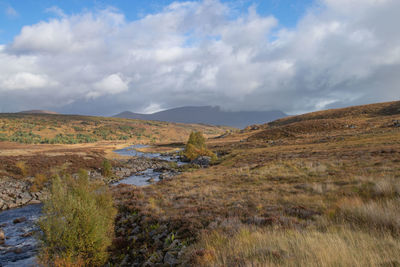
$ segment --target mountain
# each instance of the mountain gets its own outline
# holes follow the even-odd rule
[[[281,111],[276,110],[266,111],[240,111],[236,112],[230,111],[224,111],[219,108],[221,107],[203,106],[194,107],[192,106],[183,107],[175,108],[150,114],[146,114],[134,113],[129,111],[125,111],[113,116],[114,117],[135,119],[150,120],[185,123],[200,123],[214,125],[222,125],[243,128],[249,125],[269,122],[281,118],[288,116]]]
[[[53,111],[43,110],[28,110],[24,111],[21,111],[17,113],[30,114],[60,114],[58,113]]]

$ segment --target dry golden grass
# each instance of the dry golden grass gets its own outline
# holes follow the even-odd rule
[[[190,257],[193,265],[230,266],[284,265],[289,266],[393,266],[400,264],[398,233],[399,213],[400,149],[400,127],[396,127],[393,121],[400,120],[399,102],[387,103],[322,112],[284,119],[265,125],[254,127],[230,134],[223,138],[208,139],[208,147],[221,156],[221,164],[205,169],[193,169],[169,181],[164,181],[142,189],[124,189],[116,192],[116,198],[126,212],[138,212],[160,221],[180,221],[192,235],[179,237],[195,243]],[[222,221],[239,220],[237,230],[225,234]],[[186,232],[179,228],[177,232]]]
[[[269,229],[263,229],[245,226],[241,226],[236,229],[211,231],[202,235],[197,245],[193,246],[187,253],[187,257],[197,266],[328,266],[397,266],[400,262],[400,240],[387,235],[380,235],[370,234],[357,230],[351,230],[345,227],[327,230],[323,232],[316,230],[299,231],[295,230]]]

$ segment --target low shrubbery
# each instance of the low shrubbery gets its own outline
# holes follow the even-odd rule
[[[39,173],[35,175],[33,182],[30,188],[30,191],[33,192],[37,192],[43,189],[45,184],[48,180],[47,176]]]
[[[86,171],[81,171],[78,178],[75,179],[67,175],[61,177],[57,176],[52,182],[50,198],[45,202],[43,209],[43,216],[38,223],[42,232],[40,236],[41,245],[40,260],[44,265],[55,266],[100,266],[104,264],[108,257],[107,248],[111,245],[114,229],[114,219],[116,214],[116,210],[113,205],[112,197],[108,190],[108,187],[102,184],[90,183]]]
[[[28,168],[25,162],[23,161],[19,161],[15,163],[15,165],[19,170],[20,174],[24,177],[28,176]]]

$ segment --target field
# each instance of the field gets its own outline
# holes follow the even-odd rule
[[[165,225],[185,251],[174,255],[179,262],[200,266],[372,266],[399,266],[400,230],[400,101],[334,110],[330,110],[285,118],[268,124],[252,126],[243,130],[208,140],[208,147],[220,155],[219,163],[209,168],[201,169],[191,169],[174,179],[143,188],[120,187],[115,190],[115,197],[120,208],[118,226],[128,225],[126,231],[116,232],[119,242],[116,246],[115,259],[127,257],[141,257],[144,261],[153,259],[160,250],[160,246],[150,235],[140,235],[139,242],[131,243],[129,225],[131,221],[156,232],[158,228],[153,226]]]
[[[32,176],[38,173],[49,173],[61,167],[67,167],[73,173],[81,168],[92,169],[99,168],[104,158],[114,159],[118,157],[112,150],[135,144],[150,144],[166,142],[171,143],[176,142],[180,143],[184,142],[192,131],[202,131],[208,136],[216,136],[233,129],[226,127],[219,127],[204,125],[171,123],[165,122],[99,117],[67,115],[43,114],[8,114],[2,113],[0,117],[0,177],[7,177],[22,178],[27,175]],[[23,166],[24,171],[18,164]]]

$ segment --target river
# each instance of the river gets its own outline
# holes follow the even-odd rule
[[[37,241],[32,233],[37,230],[36,222],[40,216],[42,204],[35,204],[0,212],[0,226],[4,231],[6,238],[5,242],[0,245],[0,267],[10,267],[14,266],[23,267],[36,266],[35,261],[35,256],[37,252]],[[153,182],[159,181],[160,173],[156,172],[152,169],[148,169],[139,174],[131,176],[121,180],[114,184],[129,184],[139,186],[150,185],[149,179],[152,178]],[[136,149],[147,147],[144,145],[135,145],[122,149],[113,151],[121,155],[130,156],[152,158],[157,158],[163,160],[178,162],[178,165],[184,164],[174,157],[163,156],[158,153],[145,153],[137,151]],[[20,218],[25,218],[25,221],[18,223],[14,223],[15,220]]]

